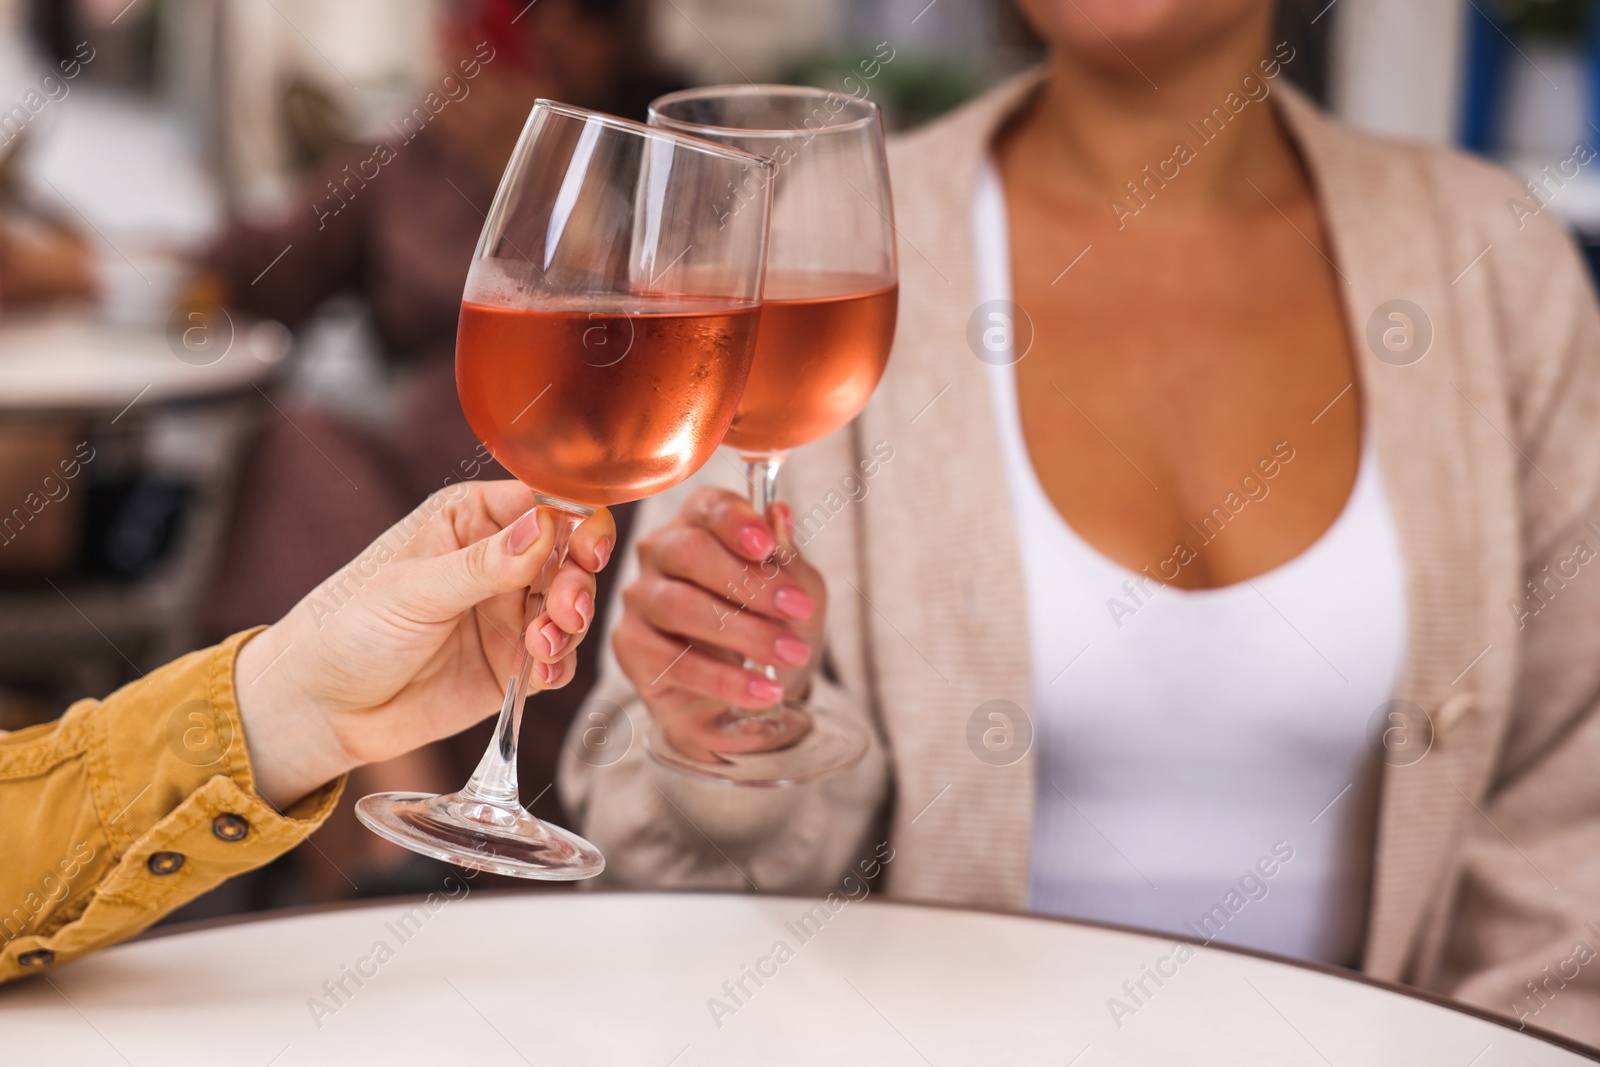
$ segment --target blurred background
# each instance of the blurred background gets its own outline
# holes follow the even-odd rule
[[[457,409],[451,364],[456,313],[468,261],[505,160],[532,99],[541,95],[641,118],[651,96],[687,85],[749,80],[802,82],[859,93],[862,80],[896,130],[925,122],[1038,59],[1037,43],[1005,0],[45,0],[0,0],[0,730],[50,720],[76,698],[102,694],[179,654],[280,615],[430,492],[454,480],[503,475],[478,448]],[[1461,146],[1516,169],[1600,261],[1600,182],[1587,165],[1600,145],[1599,21],[1589,0],[1282,0],[1279,35],[1297,50],[1286,75],[1335,114],[1369,130]],[[460,785],[483,748],[487,727],[363,773],[312,845],[189,906],[178,918],[432,888],[445,871],[363,832],[348,804],[372,788],[447,789]],[[595,642],[573,687],[537,700],[524,722],[523,794],[538,815],[564,822],[550,784],[565,729],[591,678]]]

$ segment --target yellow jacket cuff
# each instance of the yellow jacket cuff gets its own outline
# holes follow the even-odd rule
[[[0,825],[7,827],[8,862],[0,872],[0,981],[37,971],[127,937],[229,878],[267,863],[300,842],[321,825],[338,800],[344,779],[332,781],[280,814],[257,794],[235,698],[234,671],[237,652],[259,629],[237,634],[216,647],[183,657],[100,701],[79,701],[58,721],[0,737]]]

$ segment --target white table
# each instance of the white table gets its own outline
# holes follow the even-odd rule
[[[1523,1067],[1590,1062],[1589,1058],[1515,1029],[1374,984],[1220,949],[1200,949],[1133,1014],[1114,1023],[1106,1001],[1172,949],[1167,939],[1056,921],[861,900],[802,928],[816,900],[738,895],[585,893],[481,894],[468,891],[402,929],[398,922],[411,904],[395,902],[220,926],[127,944],[0,992],[0,1059],[7,1063],[275,1067],[317,1064],[608,1065],[683,1067],[718,1064],[1045,1065],[1238,1065]],[[757,966],[773,975],[735,1001],[724,988]],[[346,967],[368,974],[335,1003],[322,984],[339,981]],[[781,940],[794,954],[782,963],[768,955]],[[711,997],[733,1010],[713,1019]],[[393,956],[377,961],[380,941]]]
[[[161,325],[134,327],[109,324],[74,310],[8,316],[0,326],[0,410],[10,414],[38,411],[102,412],[116,416],[137,401],[142,407],[161,401],[205,399],[245,390],[270,376],[287,349],[287,332],[274,323],[261,332],[245,320],[218,321],[217,330],[232,337],[232,343],[214,363],[206,352],[180,360]]]

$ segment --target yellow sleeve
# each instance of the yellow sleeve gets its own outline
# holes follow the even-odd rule
[[[35,973],[136,934],[172,910],[231,877],[264,864],[295,846],[321,825],[337,801],[344,779],[331,782],[280,814],[257,794],[235,698],[234,667],[239,648],[260,630],[251,630],[171,663],[104,699],[76,702],[59,721],[0,736],[0,982]]]

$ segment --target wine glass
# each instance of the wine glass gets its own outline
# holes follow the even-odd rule
[[[464,413],[480,440],[556,516],[554,548],[527,595],[525,621],[538,617],[573,530],[595,508],[655,494],[687,478],[712,455],[734,416],[754,352],[769,214],[771,162],[732,148],[542,99],[532,109],[489,210],[466,282],[457,340],[457,385]],[[355,810],[372,831],[411,850],[459,865],[527,878],[571,880],[600,874],[604,858],[587,840],[534,818],[518,801],[516,749],[531,660],[522,641],[490,745],[466,787],[454,794],[387,793],[364,796]],[[732,211],[729,189],[738,191],[739,210]]]
[[[894,229],[880,111],[868,101],[813,88],[746,84],[695,89],[664,95],[650,104],[649,124],[750,151],[773,161],[772,215],[760,328],[750,378],[724,443],[738,451],[745,465],[750,503],[765,516],[775,499],[778,473],[788,451],[833,433],[860,413],[883,374],[894,335],[898,298]],[[851,766],[866,750],[866,734],[853,721],[827,707],[789,700],[759,712],[729,707],[705,723],[702,707],[686,709],[678,726],[654,727],[648,748],[656,761],[696,777],[737,784],[776,786],[807,780]],[[775,666],[749,661],[744,666],[776,678]],[[735,212],[757,202],[752,196],[732,206]]]

